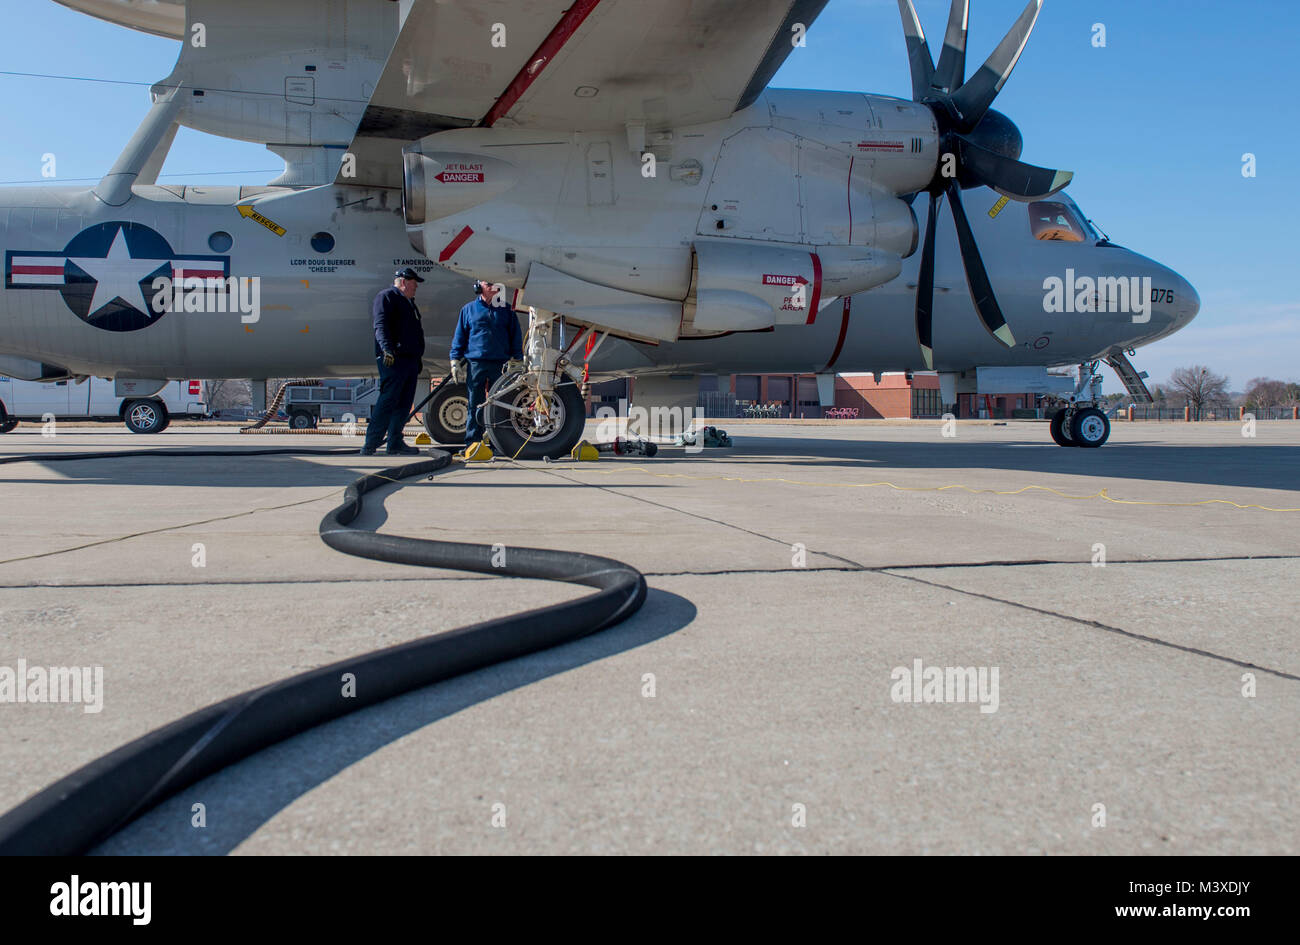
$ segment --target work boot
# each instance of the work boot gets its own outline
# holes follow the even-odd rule
[[[390,447],[386,452],[390,455],[420,455],[422,451],[415,447],[403,442],[394,447]]]
[[[364,456],[372,456],[376,455],[376,448],[363,446],[359,451],[359,455]]]

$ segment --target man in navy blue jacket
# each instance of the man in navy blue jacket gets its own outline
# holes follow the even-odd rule
[[[387,453],[400,455],[419,454],[419,449],[404,443],[402,431],[411,410],[418,379],[421,372],[425,341],[419,310],[414,301],[418,284],[425,281],[410,267],[397,270],[393,286],[382,291],[376,296],[372,308],[375,348],[380,378],[380,394],[369,419],[362,455],[374,455],[383,439],[387,439]]]
[[[489,389],[501,375],[507,360],[522,360],[522,337],[518,318],[512,308],[503,304],[495,286],[481,279],[473,285],[476,298],[462,308],[452,340],[450,354],[453,380],[468,383],[468,418],[465,443],[467,447],[483,439],[484,431],[481,409]]]

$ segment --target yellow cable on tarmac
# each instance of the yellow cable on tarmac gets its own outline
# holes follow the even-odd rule
[[[1244,504],[1222,499],[1210,499],[1186,502],[1164,502],[1113,498],[1105,488],[1091,494],[1075,495],[1048,486],[1030,485],[1011,490],[979,489],[960,484],[926,487],[901,486],[887,481],[860,483],[817,482],[791,479],[782,477],[702,476],[680,473],[654,471],[642,466],[618,466],[613,469],[593,469],[590,465],[552,467],[552,468],[591,472],[604,475],[634,471],[658,478],[673,478],[703,481],[728,481],[744,483],[781,483],[798,486],[851,489],[886,488],[901,492],[940,492],[956,490],[975,495],[1015,496],[1034,491],[1046,492],[1061,498],[1073,500],[1100,500],[1114,504],[1162,507],[1194,507],[1221,504],[1241,510],[1256,510],[1270,512],[1300,512],[1300,508],[1277,508],[1256,504]]]

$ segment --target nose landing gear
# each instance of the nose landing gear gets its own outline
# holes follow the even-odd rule
[[[1067,397],[1051,418],[1050,430],[1053,441],[1060,447],[1098,448],[1106,443],[1110,434],[1110,421],[1106,414],[1095,405],[1101,402],[1102,376],[1097,372],[1098,360],[1079,365],[1079,383],[1074,394]]]

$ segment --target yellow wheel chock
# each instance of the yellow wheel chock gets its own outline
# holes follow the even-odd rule
[[[490,447],[486,441],[476,441],[465,448],[463,455],[465,462],[486,462],[491,460],[494,454]]]
[[[575,461],[595,461],[599,459],[599,453],[596,447],[586,440],[582,440],[575,446],[571,452],[571,458]]]

